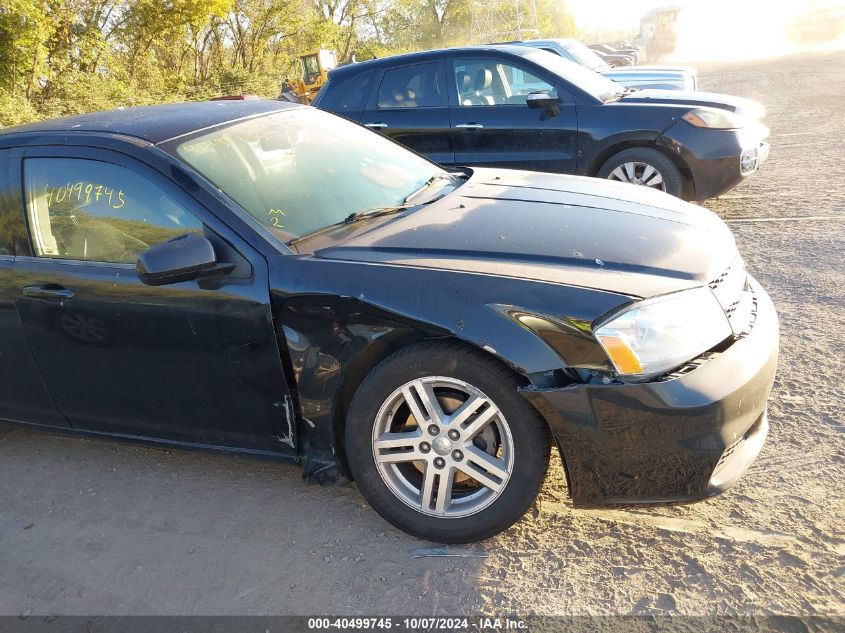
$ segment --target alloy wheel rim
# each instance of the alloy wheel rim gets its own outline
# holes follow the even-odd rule
[[[647,163],[638,161],[630,161],[618,166],[608,175],[608,179],[644,186],[662,191],[666,190],[665,182],[661,173],[653,166]]]
[[[492,504],[505,490],[513,468],[513,441],[508,423],[492,399],[470,384],[454,378],[433,376],[407,382],[394,391],[380,407],[373,427],[372,442],[373,457],[380,476],[391,492],[407,505],[424,514],[441,518],[458,518],[477,513]]]

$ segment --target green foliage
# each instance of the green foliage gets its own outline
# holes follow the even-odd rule
[[[359,60],[402,52],[484,41],[491,16],[496,16],[496,32],[518,33],[520,28],[537,28],[542,36],[573,36],[575,29],[570,14],[561,0],[389,0],[5,0],[0,6],[0,127],[79,112],[170,101],[201,100],[220,95],[246,93],[275,98],[282,79],[299,75],[299,55],[325,47],[336,51],[340,61],[354,53]],[[505,39],[491,32],[487,41]]]
[[[25,123],[34,120],[38,118],[38,113],[25,95],[12,93],[5,90],[0,90],[0,127],[5,127]]]

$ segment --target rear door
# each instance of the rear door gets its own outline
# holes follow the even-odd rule
[[[452,129],[456,164],[489,167],[501,167],[560,173],[574,173],[576,165],[577,117],[573,98],[535,66],[509,59],[487,56],[451,60],[449,76],[450,124]],[[561,102],[556,114],[527,107],[526,98],[530,92],[545,91],[556,94]]]
[[[329,81],[322,89],[313,103],[315,107],[337,114],[353,121],[360,122],[362,118],[362,113],[369,99],[381,76],[381,72],[378,68],[367,71],[343,74],[339,77],[331,76]]]
[[[13,277],[15,256],[28,256],[30,252],[24,222],[22,197],[16,164],[9,150],[0,150],[0,366],[2,370],[0,381],[0,419],[56,426],[66,426],[66,421],[56,408],[45,386],[25,339],[24,333],[15,308]]]
[[[373,92],[358,119],[365,126],[381,133],[436,162],[445,165],[454,165],[454,152],[450,133],[449,112],[444,75],[444,64],[441,60],[400,66],[388,69],[381,76],[378,89]]]
[[[29,345],[54,401],[71,426],[116,434],[135,435],[204,444],[293,453],[295,439],[289,422],[290,402],[270,312],[268,277],[265,260],[172,181],[138,160],[116,152],[84,147],[41,147],[26,149],[21,163],[32,256],[15,259],[15,303]],[[136,258],[151,245],[191,232],[203,234],[214,246],[219,261],[237,264],[229,276],[154,287],[140,283],[135,267]]]

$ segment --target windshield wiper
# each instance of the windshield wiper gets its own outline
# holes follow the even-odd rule
[[[419,188],[404,198],[403,204],[407,204],[409,201],[428,189],[438,181],[443,180],[456,181],[458,177],[451,174],[435,174],[430,178]]]
[[[398,213],[424,203],[410,203],[413,199],[440,180],[456,181],[467,177],[463,175],[443,173],[432,175],[422,186],[405,197],[401,204],[394,206],[380,207],[352,213],[342,220],[305,234],[287,242],[289,246],[294,245],[313,237],[343,226],[353,224],[363,220],[386,215]]]
[[[402,203],[404,204],[393,206],[381,207],[359,212],[353,212],[338,224],[352,224],[368,218],[377,217],[397,213],[405,210],[411,207],[412,205]]]
[[[340,221],[320,228],[314,231],[305,234],[287,242],[289,246],[297,244],[310,238],[332,230],[342,226],[354,224],[363,220],[386,215],[398,213],[417,205],[413,205],[404,203],[396,206],[380,207],[371,209],[364,211],[353,212]]]

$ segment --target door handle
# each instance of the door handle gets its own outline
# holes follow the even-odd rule
[[[364,123],[365,127],[372,129],[381,129],[386,128],[389,126],[385,123],[381,122],[371,122],[365,124]]]
[[[484,126],[482,124],[474,123],[465,123],[463,124],[458,124],[454,127],[464,129],[483,129]]]
[[[23,295],[32,298],[46,300],[54,300],[63,301],[72,298],[75,294],[72,290],[66,289],[56,284],[46,284],[41,286],[28,286],[23,288]]]

